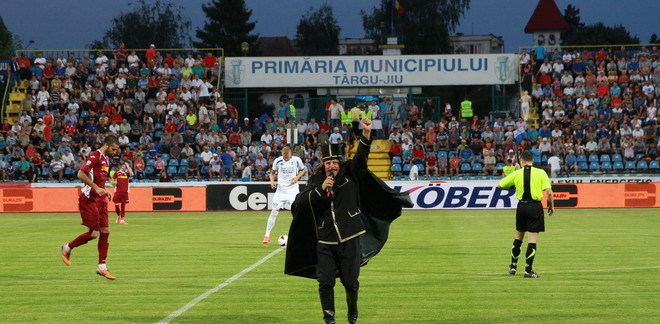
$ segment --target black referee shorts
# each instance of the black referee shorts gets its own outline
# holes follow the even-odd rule
[[[544,214],[543,207],[540,201],[522,202],[521,200],[518,204],[516,212],[516,230],[520,232],[545,232],[544,219]]]

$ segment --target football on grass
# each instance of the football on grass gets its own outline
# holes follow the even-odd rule
[[[278,244],[281,246],[285,246],[287,245],[288,237],[287,235],[280,235],[278,238]]]

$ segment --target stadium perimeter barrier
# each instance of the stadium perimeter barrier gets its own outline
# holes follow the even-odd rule
[[[183,212],[269,210],[274,193],[268,182],[223,182],[213,183],[195,182],[197,183],[157,184],[133,184],[130,193],[130,202],[127,206],[128,212],[151,212],[168,211]],[[561,208],[660,208],[660,179],[656,177],[630,177],[628,178],[595,178],[574,179],[570,182],[553,183],[555,206]],[[514,190],[497,188],[498,180],[489,181],[388,181],[388,185],[399,191],[409,191],[414,205],[413,210],[484,209],[513,209],[517,204]],[[78,212],[78,195],[81,189],[61,184],[41,184],[45,187],[32,187],[28,184],[13,183],[12,185],[24,187],[0,187],[0,212],[12,213],[25,212],[37,213],[60,212]],[[113,210],[112,202],[109,202],[109,210]],[[593,181],[602,181],[599,183],[587,183]]]

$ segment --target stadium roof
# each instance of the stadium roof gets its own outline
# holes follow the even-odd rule
[[[540,0],[525,28],[525,33],[532,33],[538,31],[562,31],[567,30],[570,28],[556,4],[553,0]]]
[[[301,56],[300,52],[296,49],[294,41],[285,36],[280,36],[278,37],[261,37],[256,41],[256,45],[259,51],[261,56]]]

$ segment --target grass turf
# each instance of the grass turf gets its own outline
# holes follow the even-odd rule
[[[517,276],[507,275],[514,220],[514,211],[408,211],[392,225],[389,242],[381,253],[361,270],[360,323],[506,323],[522,321],[535,323],[632,323],[660,321],[660,258],[660,226],[657,209],[595,209],[591,210],[558,210],[555,216],[546,217],[547,232],[540,235],[535,267],[542,279],[523,279],[521,267]],[[0,214],[0,323],[92,323],[158,322],[199,296],[240,272],[279,248],[276,243],[260,244],[269,212],[211,213],[131,213],[126,218],[130,225],[122,226],[112,224],[108,265],[117,280],[111,281],[94,274],[97,261],[96,240],[74,250],[70,268],[62,264],[58,247],[84,231],[77,214]],[[301,323],[322,322],[315,281],[283,275],[284,250],[197,304],[176,318],[172,323]],[[345,322],[346,310],[342,286],[338,281],[336,290],[337,322]],[[273,232],[274,238],[288,230],[290,214],[283,211]]]

